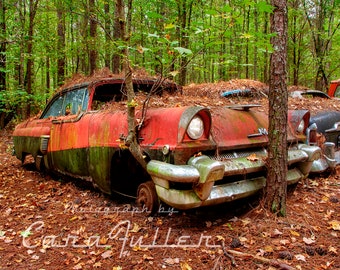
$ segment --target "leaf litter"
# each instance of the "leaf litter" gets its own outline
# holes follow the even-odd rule
[[[11,134],[11,127],[0,131],[0,208],[2,215],[0,222],[0,269],[58,269],[62,268],[75,269],[271,269],[311,269],[315,270],[340,269],[339,251],[340,247],[340,184],[339,167],[336,173],[312,177],[308,186],[301,182],[288,192],[287,205],[287,218],[276,218],[261,207],[260,197],[256,196],[234,202],[207,208],[202,208],[185,211],[172,210],[159,213],[154,217],[148,217],[143,213],[131,212],[136,202],[120,197],[110,198],[82,182],[68,180],[37,172],[31,160],[26,160],[23,166],[11,153],[10,149],[12,145]],[[249,80],[234,80],[214,84],[190,85],[184,88],[182,94],[166,94],[151,101],[151,106],[184,106],[193,104],[213,107],[234,104],[257,103],[264,105],[253,109],[267,112],[268,102],[263,96],[267,88],[264,84]],[[310,109],[313,113],[331,108],[340,111],[340,101],[311,99],[297,100],[290,98],[289,107],[293,109]],[[246,88],[258,93],[251,97],[221,98],[221,91]]]

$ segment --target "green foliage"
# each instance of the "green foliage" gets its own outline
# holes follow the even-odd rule
[[[29,96],[25,91],[21,90],[18,90],[14,91],[0,91],[0,112],[4,112],[8,114],[13,113],[15,113],[17,109],[21,104],[25,104],[29,100]]]
[[[122,49],[129,48],[131,64],[135,67],[140,67],[152,74],[177,75],[183,71],[183,65],[186,65],[187,83],[208,81],[227,80],[237,77],[261,80],[268,77],[268,66],[270,54],[273,49],[270,43],[271,38],[269,16],[274,9],[266,0],[198,1],[158,1],[134,0],[129,45],[120,39],[114,39],[114,1],[98,0],[95,8],[96,12],[95,17],[98,23],[96,45],[98,56],[98,68],[104,67],[104,63],[112,63],[113,54],[120,54]],[[30,102],[33,106],[33,112],[37,111],[45,104],[46,94],[52,92],[57,86],[58,60],[62,54],[65,61],[65,77],[70,77],[75,73],[89,74],[89,52],[91,40],[89,36],[89,8],[86,2],[40,0],[34,24],[33,51],[32,55],[27,54],[29,12],[23,2],[8,0],[6,7],[6,33],[1,32],[1,40],[6,40],[6,51],[0,51],[0,55],[6,54],[6,67],[0,67],[0,72],[6,73],[6,91],[0,95],[1,111],[13,112],[24,102]],[[312,88],[318,68],[322,65],[326,77],[330,80],[340,78],[340,72],[336,63],[340,55],[339,11],[340,1],[335,1],[332,7],[328,1],[321,3],[303,0],[298,6],[295,1],[288,1],[289,29],[288,61],[289,71],[289,81],[292,81],[294,74],[298,74],[299,83]],[[320,32],[314,25],[306,23],[306,16],[310,11],[304,9],[304,5],[321,5],[326,15]],[[24,94],[23,87],[26,74],[26,64],[29,58],[34,62],[32,95]],[[314,41],[317,33],[322,45],[331,44],[322,54],[316,55]],[[65,45],[61,48],[57,30],[60,22],[64,22],[65,32]],[[104,12],[104,4],[109,4],[109,12]],[[57,10],[63,11],[61,20],[57,15]],[[317,23],[316,17],[311,21]]]
[[[0,113],[2,112],[7,114],[12,115],[15,117],[21,117],[17,113],[25,104],[30,103],[33,105],[33,113],[36,113],[43,109],[46,102],[47,95],[45,94],[28,94],[26,91],[19,89],[11,91],[0,91]]]

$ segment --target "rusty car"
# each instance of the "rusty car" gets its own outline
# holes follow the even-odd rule
[[[330,97],[339,99],[340,97],[340,79],[335,80],[331,81],[331,82],[328,89],[328,94]]]
[[[317,173],[322,172],[328,167],[333,168],[340,163],[340,112],[338,111],[330,110],[317,113],[311,116],[310,120],[309,129],[316,129],[324,138],[324,142],[321,147],[324,153],[325,151],[324,157],[315,162],[311,170],[312,173]]]
[[[256,105],[220,106],[213,108],[198,106],[178,106],[170,108],[149,108],[145,111],[137,108],[135,120],[144,119],[142,123],[136,123],[136,131],[138,142],[147,166],[142,166],[134,157],[128,147],[124,147],[124,140],[128,133],[127,110],[98,105],[123,101],[125,97],[124,92],[125,83],[123,78],[105,78],[69,86],[56,93],[39,116],[25,121],[17,125],[13,133],[14,151],[17,158],[24,162],[26,156],[33,156],[37,169],[58,173],[92,182],[95,187],[107,194],[122,194],[134,197],[140,205],[146,206],[150,212],[156,212],[161,202],[178,209],[187,209],[218,204],[246,197],[256,193],[266,186],[266,163],[268,140],[268,117],[265,113],[255,110]],[[288,165],[287,184],[294,184],[308,176],[313,165],[322,155],[322,151],[315,141],[315,129],[309,129],[310,117],[309,111],[289,111],[288,132]],[[134,80],[133,84],[136,91],[148,91],[156,83],[151,80]],[[173,85],[163,86],[164,90],[176,91]]]

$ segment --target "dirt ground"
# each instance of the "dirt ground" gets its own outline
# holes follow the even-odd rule
[[[158,213],[151,217],[136,206],[134,199],[116,196],[108,197],[83,182],[73,181],[37,172],[31,160],[26,160],[24,165],[11,154],[12,148],[11,127],[0,131],[0,269],[179,269],[183,270],[200,269],[310,269],[318,270],[329,269],[340,269],[340,167],[337,173],[311,177],[307,181],[289,189],[287,203],[287,218],[278,218],[262,209],[260,195],[219,206],[196,209],[188,211],[181,211],[162,205]],[[265,96],[268,87],[262,83],[246,80],[236,80],[215,84],[191,85],[184,88],[182,94],[166,95],[151,100],[151,106],[181,106],[189,103],[206,106],[218,106],[234,104],[259,103],[264,106],[256,109],[267,112],[268,102]],[[293,99],[289,98],[289,108],[310,109],[313,113],[323,110],[340,110],[340,101],[317,98]],[[247,97],[220,97],[221,92],[232,89],[250,89],[253,94]]]

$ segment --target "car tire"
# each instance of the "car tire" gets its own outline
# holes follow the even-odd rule
[[[145,210],[151,215],[155,214],[158,211],[160,203],[159,204],[159,199],[157,195],[154,183],[151,181],[147,181],[147,182],[140,184],[138,188],[137,195],[137,202],[139,206],[143,208],[143,212]]]

